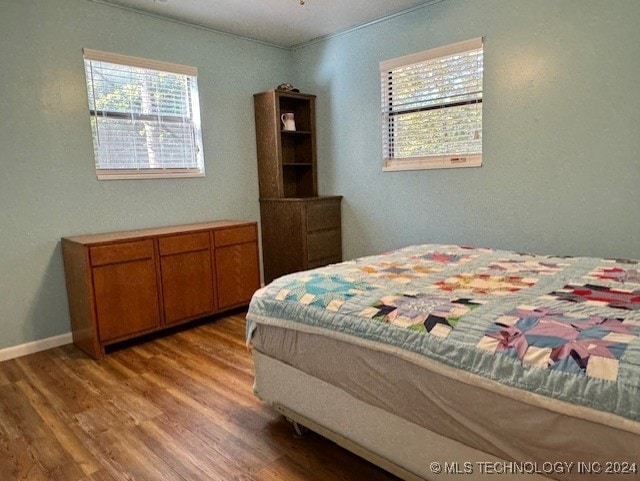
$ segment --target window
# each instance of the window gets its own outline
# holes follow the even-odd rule
[[[84,58],[95,159],[95,166],[98,179],[177,177],[204,176],[204,168],[196,68],[86,49],[84,49]]]
[[[383,170],[405,170],[480,166],[482,162],[482,100],[483,50],[482,37],[379,63],[380,64],[381,82],[383,156]]]

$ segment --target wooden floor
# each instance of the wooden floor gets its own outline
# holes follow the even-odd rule
[[[0,480],[107,481],[196,481],[273,481],[394,480],[398,479],[312,433],[301,439],[295,439],[291,425],[252,395],[252,361],[244,343],[244,314],[240,313],[167,336],[116,351],[99,361],[94,361],[71,345],[0,363]]]

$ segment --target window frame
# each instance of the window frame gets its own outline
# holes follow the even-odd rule
[[[411,157],[394,157],[397,132],[394,123],[395,118],[405,114],[459,107],[464,105],[477,104],[482,109],[483,86],[479,91],[479,97],[473,100],[466,100],[458,102],[446,101],[446,97],[438,99],[443,100],[440,104],[434,100],[432,105],[414,109],[398,110],[393,101],[393,70],[419,65],[439,58],[448,57],[480,50],[478,58],[483,58],[484,52],[484,38],[480,37],[435,48],[388,60],[379,63],[380,73],[381,101],[381,119],[383,171],[396,171],[451,168],[472,167],[480,167],[483,161],[482,148],[482,113],[480,113],[479,129],[474,130],[480,141],[480,152],[463,152],[427,155],[419,155]],[[484,67],[479,65],[480,80],[482,83]],[[423,72],[428,74],[429,70],[425,64]],[[426,86],[419,92],[427,92]]]
[[[83,53],[88,101],[94,151],[94,166],[98,180],[178,178],[197,177],[205,177],[205,171],[199,97],[197,81],[198,70],[194,67],[178,64],[84,48]],[[88,63],[93,61],[107,63],[147,70],[151,74],[155,72],[164,72],[185,76],[187,83],[186,97],[188,101],[189,118],[193,131],[193,149],[189,149],[194,156],[193,161],[193,166],[177,167],[100,168],[96,143],[99,139],[98,123],[101,118],[143,120],[174,120],[185,119],[182,117],[140,113],[130,110],[126,112],[100,110],[96,108],[95,101],[92,105],[89,89],[94,89],[93,80],[89,78],[88,69]]]

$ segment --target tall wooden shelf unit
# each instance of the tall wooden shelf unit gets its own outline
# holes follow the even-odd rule
[[[270,282],[277,277],[293,272],[342,261],[341,233],[340,196],[318,196],[317,178],[315,114],[315,95],[275,90],[254,94],[259,183],[264,274],[265,282]],[[296,131],[283,131],[281,119],[282,113],[294,113]]]

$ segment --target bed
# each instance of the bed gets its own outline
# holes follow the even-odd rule
[[[247,316],[247,342],[251,345],[255,366],[254,392],[289,418],[321,434],[406,480],[444,480],[472,474],[472,479],[505,479],[505,475],[517,475],[517,479],[600,480],[612,477],[638,480],[640,453],[640,264],[634,260],[541,256],[500,250],[447,245],[420,245],[282,277],[254,294]]]

